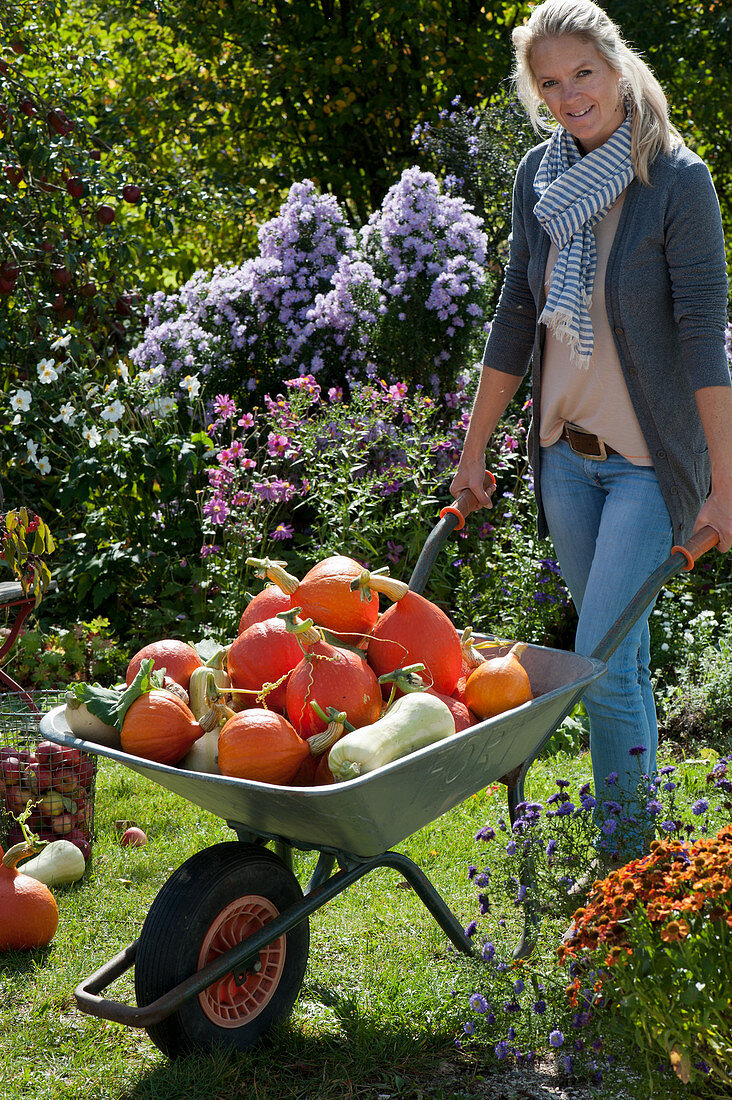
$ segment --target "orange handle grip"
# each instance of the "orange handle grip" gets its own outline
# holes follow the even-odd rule
[[[682,568],[685,572],[693,569],[696,560],[709,550],[716,546],[719,540],[719,534],[715,529],[709,526],[705,526],[695,533],[685,544],[672,547],[671,554],[679,553],[686,558],[687,564]]]
[[[461,493],[454,505],[444,507],[439,513],[440,519],[449,514],[457,517],[458,523],[455,529],[459,531],[464,527],[467,516],[484,506],[477,499],[471,490],[466,488]],[[484,482],[484,489],[490,496],[495,491],[496,485],[495,477],[490,471],[486,471]]]

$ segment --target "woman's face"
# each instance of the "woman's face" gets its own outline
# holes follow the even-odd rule
[[[612,69],[593,45],[573,36],[565,36],[540,40],[531,53],[531,67],[541,95],[552,116],[575,138],[584,153],[599,148],[623,122],[625,115],[619,91],[619,74]]]

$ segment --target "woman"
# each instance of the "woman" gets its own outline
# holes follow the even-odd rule
[[[486,346],[482,374],[452,492],[456,497],[467,487],[484,504],[485,446],[532,360],[533,417],[528,446],[534,474],[540,534],[550,533],[562,573],[579,614],[576,651],[589,655],[639,587],[669,553],[671,546],[706,524],[718,531],[720,551],[732,544],[732,394],[724,344],[727,295],[725,256],[719,205],[707,168],[669,124],[664,93],[645,63],[623,41],[615,24],[591,0],[545,0],[513,34],[516,89],[537,129],[548,113],[556,124],[550,138],[523,158],[515,179],[510,257],[497,310]],[[631,803],[639,776],[636,757],[650,775],[656,768],[657,724],[649,673],[649,609],[608,661],[608,672],[585,693],[596,798],[618,800],[619,788]],[[600,813],[602,856],[616,849],[611,823]],[[625,860],[643,848],[641,827],[620,852]]]

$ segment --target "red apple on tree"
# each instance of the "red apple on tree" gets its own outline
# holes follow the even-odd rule
[[[98,221],[103,225],[110,225],[114,220],[116,212],[114,208],[107,204],[102,204],[97,208],[96,215]]]
[[[78,177],[70,177],[66,183],[66,189],[71,196],[78,199],[82,198],[85,192],[85,186],[83,181]]]
[[[122,196],[125,201],[131,204],[135,204],[139,203],[142,193],[141,188],[135,184],[126,184],[122,190]]]

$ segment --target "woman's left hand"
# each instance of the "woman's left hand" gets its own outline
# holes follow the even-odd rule
[[[718,551],[728,552],[732,546],[732,386],[702,388],[696,391],[695,398],[709,450],[712,478],[712,489],[700,511],[694,527],[694,532],[707,525],[715,529],[719,535]]]

